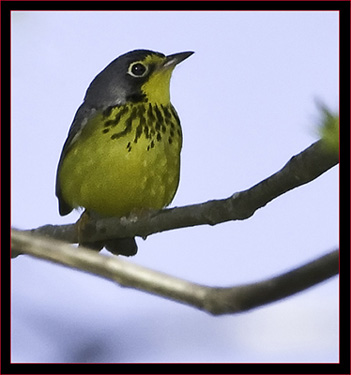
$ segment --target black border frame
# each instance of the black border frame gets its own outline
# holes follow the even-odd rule
[[[209,1],[169,1],[165,2],[133,1],[83,1],[79,2],[63,1],[1,1],[1,87],[2,91],[1,132],[1,171],[2,178],[1,191],[2,215],[1,290],[2,307],[1,312],[1,374],[25,374],[94,373],[98,374],[127,373],[151,373],[155,371],[153,366],[157,366],[157,373],[212,373],[221,374],[236,373],[305,374],[309,373],[330,374],[350,374],[350,233],[347,224],[340,227],[341,254],[340,259],[340,364],[226,364],[207,364],[205,369],[194,364],[128,364],[10,364],[10,292],[9,287],[10,259],[9,244],[10,216],[10,158],[9,153],[10,127],[10,13],[14,10],[162,10],[310,10],[336,10],[340,12],[340,95],[340,166],[340,218],[350,217],[350,207],[343,200],[350,196],[350,104],[350,1],[240,1],[236,2],[226,1],[213,2]]]

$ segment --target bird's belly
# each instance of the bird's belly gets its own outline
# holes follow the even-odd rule
[[[131,131],[123,136],[114,138],[112,132],[104,133],[99,129],[76,141],[76,145],[67,154],[61,167],[60,176],[62,195],[65,201],[73,207],[80,206],[104,216],[124,216],[133,211],[148,209],[161,209],[170,203],[178,187],[179,179],[181,138],[181,133],[173,134],[171,143],[168,129],[158,137],[156,132],[153,137],[147,137],[143,134],[138,137],[136,142],[135,131]]]

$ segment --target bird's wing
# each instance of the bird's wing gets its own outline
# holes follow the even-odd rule
[[[62,196],[60,180],[59,179],[60,169],[63,161],[66,155],[69,151],[80,135],[87,123],[89,118],[96,112],[96,109],[84,103],[78,109],[74,118],[71,126],[66,140],[63,147],[57,169],[56,180],[56,195],[58,199],[59,203],[59,211],[62,216],[69,213],[74,209],[66,202],[65,202]]]

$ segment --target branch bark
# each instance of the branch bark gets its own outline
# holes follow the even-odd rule
[[[84,233],[84,243],[116,238],[121,238],[138,236],[145,237],[152,234],[169,230],[200,225],[214,225],[228,221],[246,219],[253,215],[257,209],[264,207],[267,203],[288,191],[307,183],[313,180],[334,166],[338,164],[338,155],[327,151],[324,143],[320,140],[289,160],[282,169],[249,189],[233,194],[230,198],[219,200],[213,200],[199,204],[148,212],[141,217],[117,218],[108,218],[90,222],[88,228]],[[31,232],[63,240],[72,243],[78,243],[78,238],[75,224],[68,225],[47,225],[31,230]]]
[[[49,225],[28,231],[12,230],[12,256],[27,254],[95,274],[116,282],[123,286],[134,288],[165,297],[203,310],[216,315],[242,312],[287,297],[323,281],[337,274],[339,266],[338,249],[332,252],[293,270],[270,279],[246,285],[227,287],[211,287],[193,283],[142,267],[133,264],[114,256],[110,257],[82,247],[74,248],[66,243],[52,238],[57,238],[73,243],[77,242],[77,233],[75,224],[57,226]],[[201,204],[149,212],[141,217],[113,218],[90,221],[84,242],[93,242],[107,239],[149,235],[168,230],[205,224],[213,225],[232,220],[243,220],[253,215],[255,211],[286,192],[311,181],[338,163],[338,154],[327,152],[323,143],[318,141],[299,154],[291,158],[281,170],[247,190],[236,193],[226,199],[209,201]]]
[[[129,287],[144,291],[195,307],[215,315],[239,313],[276,301],[306,289],[331,277],[338,274],[339,266],[338,250],[333,251],[315,260],[295,269],[264,281],[239,286],[225,287],[211,287],[197,284],[127,262],[119,257],[102,255],[92,250],[81,247],[75,248],[64,242],[13,229],[11,233],[11,241],[12,251],[30,255],[94,274],[115,282],[124,287]]]

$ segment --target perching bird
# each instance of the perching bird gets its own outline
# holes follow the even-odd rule
[[[70,213],[74,208],[83,207],[89,215],[101,217],[121,217],[151,209],[161,209],[170,204],[178,188],[180,168],[180,153],[182,145],[182,133],[178,115],[170,101],[170,77],[175,66],[190,56],[194,52],[184,52],[166,56],[161,53],[145,50],[136,50],[127,53],[114,60],[100,73],[94,79],[87,90],[83,103],[77,111],[65,142],[57,169],[56,192],[59,202],[59,211],[62,216]],[[105,247],[115,254],[130,255],[136,254],[137,248],[134,238],[104,240]]]

